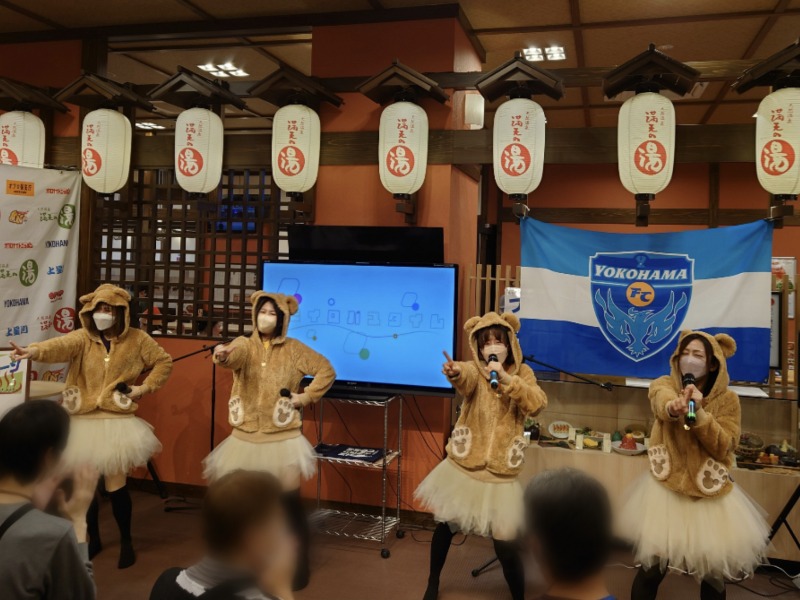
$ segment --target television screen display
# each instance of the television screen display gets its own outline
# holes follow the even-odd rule
[[[278,261],[263,263],[262,290],[296,296],[300,308],[291,320],[288,334],[328,357],[337,372],[337,386],[368,390],[452,393],[452,388],[441,371],[443,349],[454,356],[456,325],[457,265],[410,266],[366,264],[331,264]]]

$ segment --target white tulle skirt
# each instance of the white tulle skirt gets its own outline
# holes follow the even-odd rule
[[[161,451],[161,444],[153,432],[153,427],[144,420],[134,416],[117,418],[87,418],[74,415],[70,420],[70,431],[67,447],[64,453],[64,460],[68,469],[77,465],[88,463],[95,465],[101,475],[126,474],[135,467],[144,466],[153,455]]]
[[[770,528],[764,518],[766,512],[735,484],[729,493],[719,498],[695,499],[673,492],[658,482],[648,473],[634,482],[619,521],[620,534],[634,544],[636,560],[648,568],[659,564],[663,571],[668,565],[689,572],[699,581],[707,575],[714,577],[737,578],[745,574],[751,574],[764,557],[769,541]]]
[[[315,475],[317,458],[314,449],[303,435],[278,441],[254,442],[243,440],[231,435],[216,447],[204,460],[204,477],[209,481],[213,481],[232,471],[238,470],[263,471],[271,473],[284,483],[301,479],[309,479]]]
[[[506,482],[489,482],[476,479],[459,469],[448,460],[443,460],[420,484],[413,495],[434,515],[437,521],[455,524],[465,533],[493,537],[504,540],[515,539],[522,528],[524,520],[523,491],[517,479]]]

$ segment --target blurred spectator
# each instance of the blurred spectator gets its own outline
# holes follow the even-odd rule
[[[541,568],[546,584],[546,593],[540,600],[614,600],[607,588],[603,571],[611,553],[613,540],[611,507],[607,493],[600,483],[589,475],[573,468],[542,472],[528,484],[525,494],[525,505],[528,541]]]
[[[75,472],[69,500],[58,487],[61,455],[66,445],[69,429],[69,416],[61,406],[49,400],[33,400],[14,407],[0,421],[0,589],[2,598],[12,600],[86,600],[96,597],[86,541],[86,513],[94,495],[98,474],[93,467],[81,467]],[[63,518],[41,512],[52,498]]]
[[[206,555],[200,562],[186,569],[172,568],[165,571],[156,582],[151,593],[150,600],[192,600],[204,594],[217,600],[292,600],[292,586],[298,542],[292,537],[282,507],[280,482],[269,473],[238,470],[227,474],[209,486],[203,504],[201,517],[203,534],[206,545]]]

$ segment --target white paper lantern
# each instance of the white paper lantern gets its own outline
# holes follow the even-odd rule
[[[470,129],[475,130],[482,129],[484,125],[485,109],[485,99],[479,92],[465,92],[464,103],[464,119],[465,123]]]
[[[307,191],[314,186],[318,175],[320,144],[320,120],[318,114],[312,109],[304,105],[295,104],[282,107],[274,115],[272,129],[272,175],[278,187],[284,191],[301,193]]]
[[[618,168],[621,181],[624,187],[633,194],[656,194],[662,191],[670,182],[673,170],[675,146],[675,113],[673,104],[669,99],[657,93],[645,92],[635,95],[627,100],[620,109],[618,124]]]
[[[0,115],[0,164],[15,165],[29,167],[42,168],[44,164],[45,144],[45,127],[40,118],[30,112],[20,111],[11,111]]]
[[[180,113],[176,121],[175,146],[175,169],[176,179],[181,188],[191,193],[208,193],[217,187],[221,179],[224,136],[222,120],[212,111],[202,108],[191,108]]]
[[[758,178],[761,186],[771,194],[780,195],[797,195],[800,191],[800,88],[784,88],[771,93],[762,100],[757,111],[756,132],[756,162]],[[794,115],[796,108],[799,114]]]
[[[100,193],[110,194],[125,186],[128,180],[131,150],[131,139],[132,131],[130,121],[119,111],[108,109],[98,109],[87,114],[82,124],[81,150],[83,179],[90,188]]]
[[[379,165],[380,177],[383,187],[395,195],[413,194],[419,190],[424,180],[427,167],[429,126],[426,112],[419,105],[406,101],[398,101],[388,106],[381,114],[379,134]]]
[[[510,195],[527,195],[538,187],[542,178],[544,159],[546,117],[540,105],[528,98],[515,98],[502,103],[495,114],[493,133],[493,165],[496,182],[502,191]]]

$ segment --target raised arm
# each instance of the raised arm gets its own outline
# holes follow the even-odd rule
[[[534,416],[540,413],[547,405],[547,398],[545,393],[538,384],[533,370],[527,365],[523,364],[520,368],[518,374],[511,376],[511,380],[507,387],[508,394],[511,399],[516,402],[524,414]]]
[[[297,368],[304,375],[312,376],[313,380],[305,389],[303,393],[295,395],[295,401],[304,406],[317,402],[328,391],[335,381],[336,373],[329,361],[321,354],[303,344],[298,342],[294,354],[294,361]]]
[[[666,406],[673,401],[678,395],[673,386],[671,376],[663,376],[651,382],[649,390],[649,397],[653,414],[658,419],[666,422],[677,421],[679,417],[671,415]]]
[[[697,418],[696,425],[690,429],[701,444],[712,457],[719,461],[724,460],[738,443],[741,427],[741,410],[738,396],[733,391],[727,391],[719,401],[719,407],[714,414],[700,407],[696,412]]]
[[[248,338],[241,336],[226,344],[217,346],[214,351],[213,358],[214,362],[220,366],[234,370],[238,370],[244,367],[248,358]]]
[[[41,362],[48,363],[56,363],[69,362],[80,354],[84,347],[84,332],[80,330],[76,330],[62,336],[41,342],[36,342],[29,345],[26,349],[30,354],[31,359]]]

